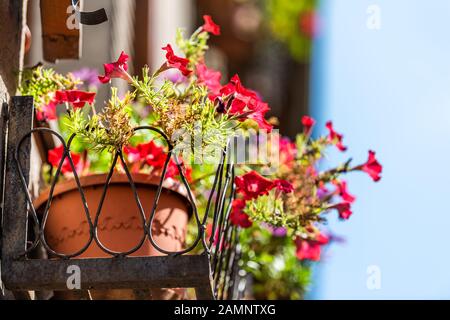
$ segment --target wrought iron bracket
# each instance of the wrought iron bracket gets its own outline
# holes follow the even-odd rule
[[[40,129],[33,129],[34,110],[32,97],[13,97],[11,106],[2,119],[1,131],[7,131],[7,139],[0,149],[5,150],[4,175],[3,205],[2,209],[3,217],[1,229],[1,275],[3,282],[7,288],[18,292],[47,290],[66,291],[70,267],[77,266],[81,272],[81,290],[102,289],[195,288],[197,297],[201,300],[231,298],[226,292],[233,292],[232,277],[236,269],[237,255],[234,250],[237,239],[237,230],[229,222],[229,218],[234,191],[234,168],[232,163],[224,163],[219,164],[213,188],[204,217],[200,218],[194,203],[195,218],[199,228],[198,238],[193,245],[184,251],[172,253],[162,250],[152,241],[151,225],[168,162],[163,172],[150,220],[144,226],[144,236],[165,256],[143,257],[127,257],[132,252],[116,254],[103,247],[95,235],[95,223],[90,222],[91,242],[95,240],[104,252],[111,254],[111,258],[80,259],[76,257],[84,251],[71,256],[59,254],[51,251],[43,236],[45,225],[40,226],[28,190],[30,166],[31,136]],[[47,251],[53,253],[54,259],[42,259],[29,256],[38,244],[43,245]],[[205,238],[206,218],[211,209],[213,213],[213,229],[210,239]],[[189,254],[197,244],[202,245],[205,250],[203,254]],[[74,169],[70,155],[70,139],[67,145],[62,141],[66,149],[65,155]],[[130,180],[131,188],[135,194],[137,203],[140,204],[134,184],[126,168],[124,168]],[[179,163],[177,163],[181,178],[190,194],[190,190]],[[122,155],[117,153],[109,177],[117,161],[123,161]],[[44,213],[44,221],[51,204],[51,194]],[[37,236],[33,241],[29,240],[29,234],[34,232]],[[63,158],[56,173],[58,177],[65,158]],[[105,182],[105,195],[110,179]],[[84,199],[83,189],[79,186],[79,191]],[[172,148],[169,143],[169,154],[171,157]],[[57,182],[55,177],[52,187]],[[27,229],[34,223],[34,228]],[[78,186],[79,181],[75,173]]]

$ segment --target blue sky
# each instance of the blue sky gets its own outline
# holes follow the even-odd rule
[[[322,0],[322,33],[317,43],[313,68],[312,113],[322,125],[330,118],[334,121],[336,129],[345,133],[345,142],[349,147],[348,155],[354,158],[355,163],[366,161],[368,149],[374,149],[385,168],[382,182],[375,184],[365,175],[352,174],[348,178],[350,191],[358,197],[352,218],[347,222],[340,222],[335,219],[330,219],[330,227],[335,233],[346,237],[346,243],[332,245],[325,254],[324,261],[316,271],[316,285],[310,297],[322,299],[429,299],[450,298],[450,219],[448,179],[450,175],[450,103],[450,0],[431,0],[427,2],[416,0],[343,0]],[[369,16],[366,11],[370,5],[377,5],[381,10],[381,30],[371,30],[365,25]],[[367,288],[367,267],[376,265],[381,272],[381,289],[372,291]],[[344,159],[334,152],[329,154],[332,160]]]

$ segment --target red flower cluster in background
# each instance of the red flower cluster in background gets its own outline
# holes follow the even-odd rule
[[[96,93],[87,92],[78,90],[69,90],[63,91],[59,90],[53,93],[52,93],[50,101],[39,109],[36,114],[38,122],[39,121],[57,120],[57,111],[56,109],[58,104],[67,103],[71,105],[75,109],[79,108],[83,108],[87,104],[93,104],[95,99]]]
[[[56,91],[55,95],[55,99],[54,101],[58,104],[64,103],[68,103],[72,105],[74,109],[79,109],[83,108],[86,104],[93,104],[95,99],[96,93],[80,91],[78,90],[69,90],[65,91]]]
[[[161,174],[167,160],[167,155],[163,147],[157,145],[153,140],[148,143],[143,143],[139,144],[135,147],[131,146],[125,146],[123,151],[126,156],[128,161],[132,166],[132,172],[139,172],[146,164]],[[171,158],[168,164],[165,179],[173,178],[179,175],[179,169],[174,159]],[[185,165],[180,159],[179,161],[181,168],[184,169],[183,173],[188,182],[192,181],[192,168]]]
[[[321,257],[321,251],[323,246],[329,243],[329,238],[325,235],[319,232],[314,239],[304,239],[300,237],[297,237],[295,242],[297,248],[296,255],[299,260],[304,260],[319,261]]]
[[[127,156],[129,163],[137,163],[141,165],[145,163],[155,168],[159,169],[163,168],[167,158],[163,148],[158,146],[152,141],[148,143],[144,143],[140,144],[135,147],[129,146],[124,146],[124,152]]]
[[[57,111],[56,113],[57,103],[52,100],[47,104],[46,104],[36,111],[36,116],[38,121],[56,120],[57,118]]]
[[[317,33],[318,26],[316,13],[313,11],[307,11],[309,12],[304,12],[300,14],[299,19],[299,26],[300,32],[310,39],[314,38]]]
[[[58,168],[64,156],[64,146],[62,145],[60,146],[48,151],[48,161],[54,168]],[[77,172],[81,172],[85,166],[83,161],[81,155],[73,152],[69,152],[71,157],[75,168]],[[68,157],[66,157],[62,165],[61,169],[61,173],[65,174],[74,173]]]
[[[245,200],[239,199],[235,199],[232,204],[232,210],[230,214],[230,220],[232,224],[243,228],[247,228],[251,227],[253,223],[252,222],[249,217],[244,211],[246,204]]]

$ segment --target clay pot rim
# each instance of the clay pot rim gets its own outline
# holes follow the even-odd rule
[[[181,183],[172,179],[166,179],[163,183],[163,188],[161,192],[172,193],[183,200],[188,206],[188,214],[190,218],[193,213],[193,205],[188,197],[188,192],[185,186]],[[152,175],[140,173],[132,173],[131,175],[136,186],[143,185],[143,186],[152,187],[156,190],[158,188],[160,181],[160,177]],[[79,177],[80,184],[82,188],[96,186],[103,186],[107,179],[108,174],[94,174],[90,175]],[[55,186],[53,194],[53,197],[57,197],[71,191],[76,190],[78,191],[78,187],[75,179],[71,179],[62,182],[58,182]],[[50,186],[42,192],[39,195],[33,202],[33,205],[37,211],[42,206],[46,204],[50,195]],[[131,187],[127,175],[123,173],[114,173],[111,179],[110,186],[116,184],[127,184]]]

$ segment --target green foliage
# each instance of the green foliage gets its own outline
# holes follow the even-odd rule
[[[240,236],[240,241],[242,253],[242,268],[252,275],[254,281],[253,286],[253,292],[256,299],[267,299],[272,300],[285,299],[292,300],[303,299],[308,286],[310,282],[311,274],[310,266],[304,262],[300,262],[295,255],[296,249],[291,236],[279,237],[275,237],[269,230],[262,226],[255,226],[248,229],[242,230]]]
[[[123,146],[128,144],[133,134],[133,129],[130,122],[129,106],[133,97],[129,94],[122,100],[117,97],[117,88],[112,88],[112,95],[110,100],[101,114],[96,114],[86,117],[85,113],[82,109],[70,110],[65,123],[70,133],[76,135],[86,146],[90,150],[99,153],[106,151],[112,152],[115,150],[120,150]]]
[[[186,58],[190,60],[191,66],[195,66],[199,62],[203,60],[205,53],[209,48],[207,44],[210,35],[206,32],[202,32],[202,28],[200,28],[194,32],[189,39],[184,39],[184,32],[182,29],[178,29],[177,32],[176,41],[177,45],[180,49],[185,54]]]
[[[272,190],[268,195],[261,196],[256,199],[252,200],[246,202],[247,206],[244,212],[251,217],[253,222],[261,222],[268,223],[273,226],[282,227],[289,225],[289,216],[285,212],[284,208],[284,204],[281,198],[276,196],[277,191]]]
[[[309,37],[301,33],[300,28],[300,18],[302,13],[314,11],[317,5],[317,0],[304,0],[300,1],[284,0],[265,0],[267,3],[267,10],[269,17],[270,28],[275,38],[286,44],[292,56],[297,60],[303,62],[307,62],[310,60],[312,41]]]
[[[26,96],[31,96],[33,97],[36,108],[40,109],[51,101],[55,91],[60,90],[68,90],[75,89],[80,82],[73,77],[70,73],[65,76],[57,73],[51,69],[46,69],[41,66],[36,67],[36,68],[24,70],[22,74],[22,81],[18,90],[21,95]]]
[[[197,85],[193,80],[186,86],[165,80],[161,85],[157,85],[158,72],[150,77],[148,68],[144,68],[142,80],[135,78],[133,84],[136,96],[146,105],[150,106],[152,110],[152,125],[159,127],[175,145],[178,152],[185,153],[185,158],[189,159],[191,153],[196,153],[195,160],[200,162],[214,155],[219,150],[225,147],[229,138],[233,135],[235,128],[240,124],[226,115],[217,113],[215,105],[208,97],[207,87]]]

